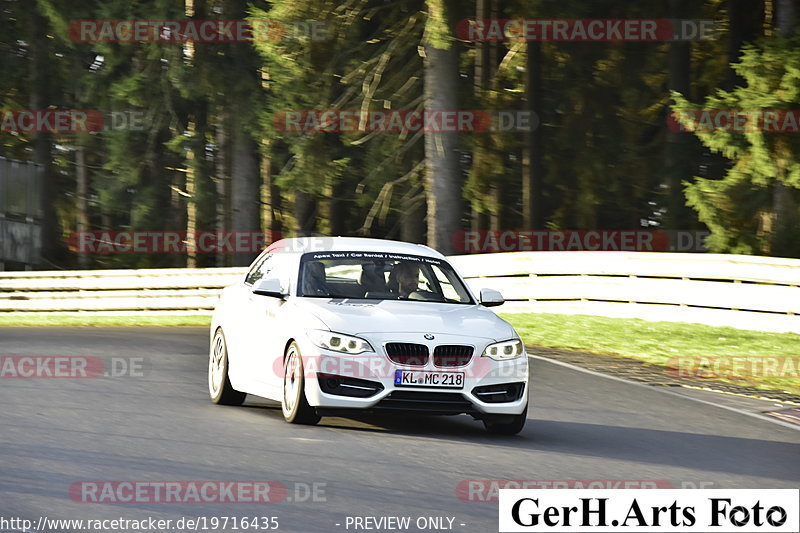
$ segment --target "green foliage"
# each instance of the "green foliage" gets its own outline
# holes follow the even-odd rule
[[[368,212],[377,199],[384,183],[404,175],[418,162],[421,136],[398,133],[372,133],[364,131],[287,133],[276,127],[276,121],[285,111],[362,110],[419,108],[422,92],[422,63],[417,51],[424,27],[421,1],[395,4],[363,0],[349,4],[338,5],[308,1],[276,1],[269,10],[252,10],[250,21],[273,20],[289,26],[299,21],[311,20],[323,25],[329,38],[323,41],[308,39],[261,40],[254,43],[263,60],[263,68],[268,77],[268,96],[261,117],[262,128],[275,148],[272,152],[276,182],[284,190],[297,190],[310,193],[320,200],[332,200],[332,190],[338,190],[337,199],[357,205]],[[349,231],[359,231],[366,215],[351,211]],[[392,211],[397,214],[401,206],[393,203]]]
[[[427,20],[425,30],[425,41],[437,48],[444,49],[448,49],[452,44],[453,37],[451,27],[452,19],[450,18],[449,7],[445,0],[426,0],[427,14]]]
[[[199,227],[217,229],[235,208],[220,193],[232,179],[233,144],[261,152],[279,195],[269,201],[290,234],[295,193],[307,193],[317,205],[316,231],[398,238],[410,217],[424,217],[424,135],[420,132],[287,132],[276,126],[276,117],[286,110],[420,110],[424,104],[424,47],[458,48],[459,109],[511,111],[525,108],[525,46],[519,42],[487,43],[497,74],[477,91],[475,85],[476,44],[457,40],[452,34],[459,18],[475,18],[475,0],[251,0],[195,0],[195,19],[248,17],[253,22],[283,23],[286,29],[250,43],[195,43],[192,49],[176,42],[78,43],[67,35],[71,20],[185,20],[184,3],[171,0],[89,0],[78,2],[7,0],[0,8],[4,75],[0,80],[0,103],[5,110],[30,107],[34,74],[47,81],[47,107],[145,113],[145,129],[50,135],[55,193],[51,196],[66,236],[76,228],[76,148],[84,148],[90,181],[89,228],[185,230],[190,205],[196,207]],[[547,226],[562,229],[631,229],[642,225],[664,228],[667,206],[666,183],[684,173],[686,201],[713,232],[708,243],[714,251],[800,255],[800,160],[800,134],[701,132],[677,148],[665,124],[666,112],[695,109],[688,99],[704,102],[700,107],[760,110],[799,108],[800,52],[796,42],[769,37],[745,49],[736,71],[745,81],[732,89],[728,53],[730,2],[705,0],[691,6],[699,18],[714,17],[721,30],[716,39],[691,43],[691,94],[669,95],[671,43],[616,42],[582,43],[546,42],[541,45],[540,129],[543,138],[540,192]],[[522,132],[461,133],[458,150],[464,185],[462,194],[474,210],[499,220],[502,228],[522,228],[521,177],[524,136]],[[499,3],[499,18],[628,19],[671,18],[672,1],[623,4],[614,0],[563,0],[557,3],[511,0]],[[184,257],[127,255],[92,257],[92,266],[180,266]],[[0,156],[31,160],[35,135],[0,132]],[[46,24],[46,65],[32,69],[30,23],[36,14]],[[293,31],[304,23],[324,29],[329,38],[321,40]],[[780,205],[783,234],[776,230],[777,197],[791,200]],[[194,170],[194,197],[188,194],[188,169]],[[695,228],[699,222],[689,216],[679,229]],[[668,166],[678,158],[682,164],[680,174]],[[719,180],[723,158],[730,163]]]
[[[35,0],[36,6],[43,16],[46,17],[54,31],[61,39],[66,44],[70,46],[73,44],[70,40],[68,34],[68,28],[69,22],[58,9],[51,0]]]
[[[800,256],[800,239],[795,226],[792,234],[778,238],[779,232],[775,226],[774,188],[784,186],[789,199],[788,211],[781,213],[791,223],[800,219],[798,204],[800,197],[800,140],[797,131],[769,131],[760,120],[741,128],[724,128],[704,127],[707,123],[697,123],[698,117],[688,112],[700,110],[739,110],[749,112],[795,110],[800,102],[800,49],[796,40],[775,38],[744,47],[740,62],[732,66],[744,80],[744,84],[729,91],[720,90],[707,98],[702,106],[693,105],[683,95],[673,94],[675,104],[671,107],[684,127],[695,134],[706,147],[730,160],[730,167],[722,180],[697,177],[685,186],[688,203],[697,211],[700,218],[713,231],[708,243],[713,251],[725,252]]]

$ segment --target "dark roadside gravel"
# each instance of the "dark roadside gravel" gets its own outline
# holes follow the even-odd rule
[[[684,387],[709,390],[740,395],[755,398],[773,400],[800,405],[800,396],[779,390],[765,390],[747,386],[743,386],[712,379],[703,379],[695,377],[681,377],[671,375],[666,367],[651,364],[634,359],[610,354],[601,354],[528,345],[527,353],[563,362],[597,372],[619,377],[654,386],[673,387]]]

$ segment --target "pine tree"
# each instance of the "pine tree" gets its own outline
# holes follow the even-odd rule
[[[712,232],[707,242],[712,251],[750,254],[763,254],[800,257],[800,234],[797,229],[800,213],[797,208],[800,197],[800,141],[789,125],[788,132],[765,131],[763,121],[749,123],[742,131],[726,128],[705,128],[688,119],[681,121],[687,129],[697,129],[696,134],[706,147],[730,160],[731,166],[722,180],[697,177],[685,186],[689,203]],[[732,66],[745,84],[728,91],[720,91],[705,100],[702,110],[784,111],[795,109],[800,101],[800,49],[795,38],[773,38],[762,40],[758,45],[745,45],[740,62]],[[787,187],[793,204],[786,214],[789,232],[781,232],[776,229],[772,190],[776,183]],[[673,107],[677,117],[692,117],[691,111],[699,109],[680,94],[674,94],[676,103]]]

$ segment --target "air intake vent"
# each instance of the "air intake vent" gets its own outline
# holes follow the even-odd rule
[[[466,413],[471,413],[475,411],[472,403],[465,399],[463,395],[456,393],[404,391],[394,391],[376,404],[375,408],[379,410],[393,411],[402,413],[413,412],[446,415]]]

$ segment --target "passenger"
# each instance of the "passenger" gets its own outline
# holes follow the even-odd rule
[[[324,264],[319,261],[309,261],[305,266],[303,285],[303,294],[306,296],[330,296],[330,291],[327,286],[326,279],[326,272]]]
[[[369,296],[369,292],[376,293],[384,293],[387,291],[386,282],[383,272],[378,265],[370,264],[362,264],[362,272],[359,281],[360,284],[364,290],[365,296]]]

